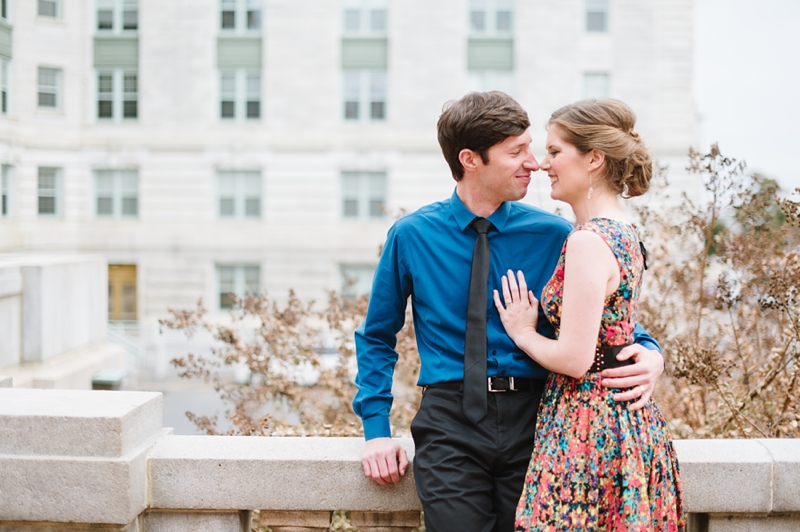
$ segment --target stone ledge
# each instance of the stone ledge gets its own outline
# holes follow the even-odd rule
[[[773,491],[772,512],[800,512],[800,439],[761,439],[755,441],[764,446],[771,456],[774,464],[773,475]],[[797,530],[800,530],[799,522]]]
[[[214,436],[168,436],[158,441],[152,450],[148,461],[151,508],[168,509],[203,509],[318,510],[389,511],[420,510],[421,506],[415,490],[413,472],[410,467],[398,486],[382,487],[365,478],[360,458],[363,438],[273,438]],[[413,456],[413,442],[409,439],[398,439],[411,460]]]
[[[146,472],[147,455],[155,441],[168,433],[170,429],[161,429],[125,456],[116,458],[93,457],[0,455],[0,519],[5,520],[37,522],[61,522],[128,525],[147,507]]]
[[[756,440],[677,440],[675,446],[679,459],[684,490],[685,507],[687,512],[702,513],[768,513],[772,511],[772,493],[773,459],[765,447]],[[800,450],[800,444],[795,445],[796,452]],[[748,489],[740,489],[746,485]]]
[[[155,392],[133,392],[23,389],[0,389],[0,455],[28,455],[74,457],[121,457],[139,447],[141,443],[162,430],[162,394]]]

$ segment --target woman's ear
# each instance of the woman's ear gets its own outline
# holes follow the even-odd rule
[[[596,149],[592,149],[589,153],[589,168],[588,168],[590,172],[597,170],[603,166],[605,161],[605,157],[604,153]]]
[[[481,156],[472,150],[466,148],[459,151],[459,160],[461,164],[465,171],[471,170],[475,170],[477,167],[477,160],[475,160]]]

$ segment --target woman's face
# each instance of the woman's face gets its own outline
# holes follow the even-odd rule
[[[551,124],[548,130],[546,145],[547,154],[540,164],[540,169],[546,172],[551,181],[551,198],[572,204],[576,201],[587,196],[589,187],[589,164],[591,153],[581,154],[575,146],[563,140],[561,133],[561,127],[557,124]]]

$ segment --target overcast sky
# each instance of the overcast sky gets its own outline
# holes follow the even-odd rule
[[[777,179],[786,192],[800,186],[800,0],[695,0],[695,50],[694,77],[696,110],[701,119],[704,147],[718,141],[723,154],[747,162],[749,169]]]

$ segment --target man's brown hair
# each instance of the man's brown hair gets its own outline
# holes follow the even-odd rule
[[[489,162],[488,154],[489,148],[509,137],[523,134],[530,126],[528,115],[514,99],[501,91],[473,92],[466,95],[459,100],[446,103],[437,124],[438,140],[444,156],[451,169],[454,179],[459,182],[465,173],[458,154],[464,149],[469,149],[479,154],[484,164]]]

